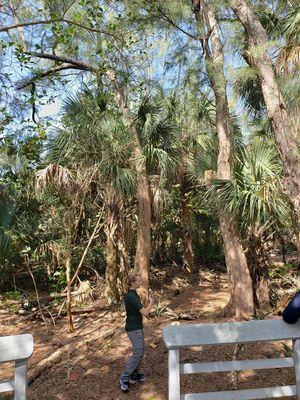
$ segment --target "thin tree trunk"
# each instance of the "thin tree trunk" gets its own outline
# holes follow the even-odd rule
[[[193,244],[191,232],[191,217],[187,199],[187,178],[184,170],[182,166],[180,166],[179,174],[180,178],[181,203],[181,219],[182,231],[183,253],[183,268],[187,270],[188,272],[192,273],[194,270],[194,257]]]
[[[226,81],[224,73],[222,45],[217,28],[217,24],[213,9],[207,5],[205,1],[193,0],[194,11],[198,25],[199,32],[202,33],[201,25],[203,22],[210,39],[210,48],[206,39],[202,42],[205,55],[207,73],[211,82],[215,96],[216,104],[216,125],[219,147],[217,174],[217,178],[221,180],[231,180],[231,154],[232,150],[229,111],[226,90]],[[254,306],[252,286],[252,282],[246,259],[238,232],[232,217],[229,213],[220,210],[219,215],[225,255],[226,263],[230,278],[231,292],[230,304],[235,307],[235,314],[238,319],[249,319],[254,313]]]
[[[105,196],[105,200],[107,213],[106,216],[106,225],[105,232],[107,240],[106,243],[106,268],[105,277],[106,283],[105,296],[107,300],[108,304],[117,303],[119,300],[119,294],[117,285],[118,271],[118,261],[117,254],[116,237],[116,233],[118,225],[117,212],[118,214],[118,207],[115,193],[113,187],[109,186],[106,191]]]
[[[107,300],[108,304],[117,303],[119,300],[119,294],[117,284],[118,270],[117,255],[117,251],[115,243],[112,232],[107,231],[106,236],[107,234],[106,251],[106,270],[105,275],[106,285],[105,296]]]
[[[138,216],[137,237],[137,243],[135,259],[135,270],[140,277],[141,281],[141,297],[143,301],[147,300],[149,287],[149,273],[151,250],[151,221],[152,217],[151,210],[151,195],[149,181],[146,166],[143,157],[143,152],[138,133],[135,127],[134,121],[130,114],[120,87],[116,79],[114,71],[109,70],[106,75],[108,78],[114,92],[114,98],[121,112],[125,124],[131,133],[134,140],[134,145],[132,163],[137,175]]]
[[[39,295],[36,283],[34,276],[30,268],[30,261],[28,255],[25,255],[24,259],[25,263],[26,266],[33,282],[35,291],[36,297],[37,302],[39,311],[42,318],[45,324],[46,326],[47,324],[45,318],[43,314],[41,306],[40,301]]]
[[[119,272],[119,277],[120,283],[119,292],[120,296],[124,296],[128,289],[127,280],[128,273],[130,268],[130,261],[129,256],[126,245],[123,232],[123,227],[122,225],[119,229],[118,239],[117,244],[119,256],[119,261],[120,265]]]
[[[273,66],[270,57],[268,53],[269,43],[266,31],[255,15],[248,2],[244,0],[231,0],[231,6],[243,25],[246,31],[248,42],[248,50],[244,56],[249,65],[255,67],[258,72],[263,95],[269,117],[272,123],[276,142],[282,158],[286,178],[284,182],[286,192],[290,199],[296,211],[300,213],[300,154],[297,139],[297,127],[292,125],[293,117],[292,113],[288,111],[282,94],[277,83]]]
[[[73,276],[71,281],[71,285],[74,283],[80,271],[84,261],[89,249],[92,242],[94,238],[98,232],[99,225],[102,218],[103,208],[97,220],[96,225],[85,249],[82,255],[81,259],[77,268]]]
[[[71,256],[72,258],[71,249],[71,243],[69,243],[67,251],[66,264],[66,272],[67,292],[67,300],[66,304],[67,308],[67,321],[68,331],[69,333],[74,332],[73,318],[72,315],[72,305],[71,284]],[[67,238],[68,242],[71,239]]]
[[[141,297],[144,303],[148,296],[149,284],[149,274],[151,250],[151,196],[149,183],[145,165],[139,160],[136,161],[137,167],[137,177],[138,185],[137,189],[138,193],[138,215],[137,238],[137,245],[135,259],[135,269],[141,280]],[[140,149],[136,148],[136,156],[140,158],[142,155]]]

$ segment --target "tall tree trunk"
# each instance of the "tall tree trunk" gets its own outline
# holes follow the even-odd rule
[[[183,268],[187,270],[188,272],[192,273],[194,269],[194,259],[193,242],[191,232],[191,219],[190,210],[188,206],[187,192],[188,192],[187,188],[188,184],[186,175],[182,164],[179,168],[180,189],[181,193],[181,219],[182,231],[183,253]]]
[[[143,150],[137,130],[136,130],[134,121],[130,114],[125,100],[120,87],[116,79],[114,71],[109,70],[106,75],[108,78],[114,93],[115,100],[122,114],[123,120],[125,124],[128,128],[134,140],[134,145],[132,163],[137,175],[138,216],[137,237],[137,243],[135,259],[135,270],[141,279],[141,286],[140,290],[142,300],[144,301],[148,298],[149,282],[149,273],[151,250],[151,220],[152,216],[151,211],[151,195],[149,181],[146,166],[143,157]]]
[[[293,116],[291,112],[289,113],[282,94],[276,80],[274,69],[268,51],[269,43],[266,31],[255,15],[248,1],[244,0],[231,0],[231,4],[232,8],[243,25],[246,31],[248,43],[248,50],[244,56],[249,65],[255,67],[258,72],[263,95],[269,117],[271,121],[275,136],[275,139],[283,161],[285,174],[286,178],[284,182],[286,192],[290,199],[296,211],[300,213],[300,160],[299,143],[297,143],[297,127],[292,125]]]
[[[231,180],[231,155],[232,149],[229,111],[226,90],[226,81],[224,73],[222,45],[217,28],[217,24],[213,9],[207,5],[205,1],[193,0],[193,5],[200,35],[203,31],[201,27],[202,22],[206,27],[206,31],[210,39],[210,46],[205,38],[202,43],[205,56],[207,73],[211,82],[215,96],[216,104],[216,125],[219,147],[217,174],[217,178],[221,180]],[[238,319],[242,318],[249,319],[254,313],[254,306],[252,286],[252,282],[246,259],[238,232],[232,217],[229,213],[220,210],[219,216],[224,247],[225,258],[230,278],[231,290],[231,298],[230,303],[235,309],[235,314]]]

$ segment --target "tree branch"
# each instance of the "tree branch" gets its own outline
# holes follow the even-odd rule
[[[76,26],[89,31],[92,32],[104,34],[111,36],[120,41],[122,41],[122,39],[116,35],[104,30],[99,29],[87,26],[75,21],[73,21],[67,18],[55,18],[57,19],[42,20],[23,22],[18,23],[0,28],[0,33],[3,32],[7,32],[10,30],[16,29],[22,27],[38,25],[44,25],[56,23],[65,23]]]
[[[21,90],[32,84],[38,80],[42,79],[48,76],[50,76],[58,72],[65,70],[72,69],[76,69],[83,70],[83,68],[76,66],[72,64],[67,64],[65,63],[59,66],[56,66],[48,70],[39,72],[40,73],[36,73],[34,77],[33,77],[28,81],[21,83],[16,89]]]
[[[43,53],[29,51],[24,53],[27,54],[33,57],[41,58],[43,59],[47,59],[64,63],[73,65],[74,66],[78,69],[89,71],[96,73],[99,71],[99,68],[91,64],[89,64],[83,61],[71,59],[66,57],[53,54]]]
[[[170,18],[164,13],[160,7],[157,7],[157,10],[160,14],[163,20],[164,20],[183,33],[191,38],[195,40],[198,40],[199,38],[190,33],[186,31],[178,25]]]
[[[20,27],[18,16],[16,12],[16,10],[12,2],[12,0],[9,1],[9,6],[11,10],[15,21],[18,26],[19,24],[18,28],[20,39],[23,45],[23,50],[27,50],[27,44],[25,36],[21,26]]]
[[[191,38],[195,40],[198,40],[199,38],[190,33],[186,31],[174,22],[171,18],[166,15],[160,7],[154,4],[153,3],[151,0],[146,0],[148,4],[152,6],[155,5],[155,7],[161,18],[166,22],[167,22],[180,31]],[[148,12],[150,11],[148,10],[147,10]]]

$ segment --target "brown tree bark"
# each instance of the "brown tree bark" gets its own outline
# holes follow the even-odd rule
[[[249,234],[248,243],[249,243],[248,247],[247,258],[250,271],[252,278],[253,286],[254,300],[256,308],[263,310],[270,308],[269,285],[269,269],[271,262],[268,251],[266,248],[265,241],[259,228],[255,227],[252,227]]]
[[[249,65],[255,67],[258,72],[263,95],[269,117],[272,123],[276,142],[284,165],[285,179],[284,183],[286,192],[290,199],[296,211],[300,213],[300,157],[299,144],[297,141],[297,127],[292,123],[293,119],[292,112],[288,112],[283,96],[277,83],[273,65],[268,53],[269,43],[266,31],[254,13],[249,3],[244,0],[231,0],[231,6],[244,27],[247,35],[248,45],[248,49],[245,53],[244,56]]]
[[[110,70],[106,74],[113,89],[115,100],[121,112],[125,124],[131,133],[134,140],[134,146],[132,159],[132,163],[137,175],[138,216],[137,237],[137,243],[135,259],[135,271],[140,276],[141,282],[141,286],[140,291],[142,300],[144,301],[148,298],[149,280],[149,273],[151,250],[151,221],[152,217],[151,204],[151,195],[149,181],[146,166],[143,157],[143,152],[138,133],[135,127],[134,121],[129,111],[120,87],[116,79],[114,71]]]
[[[215,96],[216,104],[216,125],[219,148],[217,172],[217,178],[221,180],[231,180],[231,154],[232,150],[230,121],[228,104],[226,92],[226,81],[224,73],[222,45],[217,28],[217,24],[213,9],[205,1],[193,0],[193,5],[199,32],[202,33],[201,24],[203,24],[206,28],[207,39],[202,40],[202,44],[205,55],[207,73],[211,82]],[[252,282],[243,248],[238,232],[237,228],[232,217],[229,213],[220,210],[219,214],[222,236],[224,244],[224,250],[227,268],[230,276],[231,294],[230,305],[234,307],[236,317],[240,319],[249,319],[254,313],[254,306],[252,286]],[[210,46],[208,42],[208,37],[210,40]]]

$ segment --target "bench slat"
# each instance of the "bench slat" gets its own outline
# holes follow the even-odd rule
[[[296,386],[287,386],[267,388],[255,389],[241,390],[231,391],[213,392],[189,394],[181,395],[180,398],[182,400],[247,400],[260,399],[275,398],[289,396],[296,396]]]
[[[232,361],[216,362],[194,363],[188,363],[180,364],[180,374],[206,373],[217,372],[232,371],[251,370],[266,369],[283,368],[294,367],[294,361],[292,357],[287,358],[275,359],[262,359],[250,360]]]
[[[1,381],[0,384],[0,393],[8,392],[13,391],[14,391],[15,385],[14,386],[14,381]]]
[[[292,325],[287,324],[281,320],[252,320],[254,321],[207,324],[197,324],[171,325],[164,327],[163,334],[165,345],[169,348],[185,347],[206,345],[247,343],[265,341],[296,339],[300,338],[300,321]]]
[[[33,339],[32,335],[28,334],[21,334],[23,335],[10,336],[6,336],[0,337],[0,362],[10,362],[28,358],[32,355],[33,349]]]

